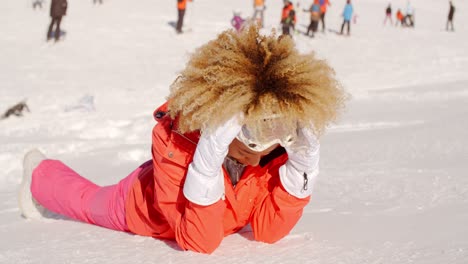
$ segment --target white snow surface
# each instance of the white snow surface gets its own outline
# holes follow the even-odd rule
[[[185,23],[192,31],[178,36],[168,24],[176,20],[175,0],[105,0],[102,5],[93,5],[91,0],[69,1],[68,15],[63,19],[62,27],[67,33],[64,41],[46,43],[45,35],[49,21],[49,0],[42,10],[33,10],[29,0],[2,0],[0,11],[0,112],[26,98],[31,111],[20,118],[13,117],[0,121],[0,263],[113,263],[289,263],[352,264],[373,263],[422,263],[427,264],[468,263],[468,1],[456,0],[455,32],[445,32],[448,0],[413,0],[416,27],[411,29],[382,26],[387,0],[354,0],[354,7],[358,16],[350,37],[342,37],[331,32],[319,33],[314,39],[298,34],[294,37],[301,52],[314,52],[331,64],[350,96],[346,112],[322,139],[321,171],[310,204],[306,207],[302,218],[289,235],[274,245],[254,241],[249,228],[225,238],[219,248],[211,255],[179,250],[176,243],[123,233],[64,219],[27,220],[21,217],[16,198],[22,172],[22,157],[30,148],[39,147],[49,158],[60,159],[84,176],[101,185],[114,184],[150,157],[151,131],[154,123],[152,111],[165,101],[170,85],[195,49],[229,27],[233,9],[239,9],[245,17],[253,13],[251,0],[196,0],[188,5]],[[265,32],[278,26],[283,1],[268,0]],[[334,0],[327,14],[327,28],[339,30],[345,0]],[[299,12],[297,29],[304,31],[308,22],[308,13]],[[406,6],[406,0],[392,0],[393,11]],[[311,1],[300,1],[301,8],[309,5]]]

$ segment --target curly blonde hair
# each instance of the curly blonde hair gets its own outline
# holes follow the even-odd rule
[[[317,59],[313,53],[305,55],[299,54],[291,38],[282,36],[278,38],[274,30],[269,36],[261,35],[257,26],[251,25],[240,32],[229,30],[223,32],[215,39],[197,49],[180,75],[171,86],[168,108],[172,117],[179,117],[179,131],[183,133],[196,130],[213,129],[234,116],[243,113],[245,125],[258,125],[258,121],[270,116],[281,116],[281,126],[295,130],[297,126],[310,127],[317,135],[321,134],[328,124],[336,119],[337,115],[344,106],[345,94],[340,83],[336,80],[334,71],[325,61]]]

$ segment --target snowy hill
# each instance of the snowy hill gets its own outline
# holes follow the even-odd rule
[[[164,101],[170,85],[194,49],[229,27],[233,9],[240,9],[244,17],[253,14],[251,0],[196,0],[188,5],[185,23],[192,31],[178,36],[169,24],[176,20],[175,1],[163,0],[154,1],[104,0],[103,5],[93,5],[92,1],[69,1],[69,11],[62,24],[66,39],[57,43],[45,41],[50,0],[42,10],[33,10],[29,1],[2,1],[0,16],[0,112],[25,98],[31,111],[20,118],[12,117],[0,122],[0,263],[206,263],[330,263],[417,263],[425,264],[468,263],[468,74],[468,1],[456,0],[455,32],[445,32],[448,0],[413,0],[416,25],[415,29],[383,26],[384,12],[389,0],[357,0],[353,2],[357,17],[350,37],[339,36],[331,32],[319,33],[313,39],[300,34],[293,35],[301,52],[315,52],[331,64],[351,97],[345,115],[329,131],[322,141],[321,171],[312,199],[299,223],[287,237],[273,245],[255,242],[249,229],[225,238],[219,248],[210,256],[180,250],[175,243],[121,233],[73,221],[50,219],[35,221],[22,218],[17,205],[16,193],[22,173],[22,157],[27,150],[37,146],[50,157],[62,160],[83,175],[99,184],[114,183],[151,157],[152,111]],[[278,27],[283,1],[267,0],[265,32]],[[326,17],[328,29],[339,30],[345,0],[333,0]],[[298,30],[304,31],[308,24],[308,13],[298,12]],[[393,10],[406,8],[406,0],[391,0]],[[301,0],[299,9],[310,5],[310,1]]]

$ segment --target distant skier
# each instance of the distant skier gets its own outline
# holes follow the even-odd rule
[[[330,0],[319,0],[320,8],[320,12],[321,12],[320,16],[320,20],[322,24],[322,32],[325,32],[326,27],[325,24],[325,16],[327,11],[327,7],[331,5],[332,4],[328,1]]]
[[[385,11],[385,18],[383,24],[386,25],[387,20],[390,20],[391,25],[393,25],[392,12],[391,4],[389,3]]]
[[[52,33],[54,25],[56,26],[55,32],[54,35],[55,41],[59,41],[61,31],[60,30],[60,26],[62,19],[62,17],[66,15],[68,5],[67,0],[52,0],[51,2],[51,6],[50,11],[51,21],[47,34],[47,40],[50,40],[52,37]]]
[[[351,0],[347,0],[346,3],[342,16],[343,16],[343,24],[342,24],[340,33],[342,36],[344,29],[345,25],[347,25],[347,35],[350,35],[350,22],[353,16],[353,7],[351,3]]]
[[[252,21],[257,22],[260,27],[264,27],[264,12],[266,8],[265,4],[265,0],[254,0],[254,12],[252,16]]]
[[[399,26],[397,25],[400,24],[400,26],[406,26],[404,19],[404,15],[401,10],[402,9],[398,9],[396,15],[396,19],[395,26]]]
[[[410,2],[410,1],[407,2],[406,11],[406,15],[404,19],[404,24],[409,27],[414,27],[414,9]]]
[[[177,21],[176,28],[176,32],[179,34],[183,33],[182,29],[183,27],[183,22],[186,10],[187,1],[192,1],[190,0],[177,0],[178,19]]]
[[[314,1],[310,8],[303,10],[310,13],[310,23],[307,30],[306,35],[309,36],[309,32],[313,33],[312,34],[311,37],[314,37],[316,32],[318,28],[319,21],[321,17],[320,7],[319,0],[314,0]]]
[[[449,31],[449,24],[451,28],[451,31],[454,31],[453,20],[454,15],[455,11],[455,8],[452,1],[449,1],[450,6],[449,9],[448,18],[446,26],[446,30]]]
[[[100,3],[98,4],[103,4],[103,1],[101,0],[93,0],[93,4]]]
[[[246,20],[241,17],[241,12],[237,10],[236,9],[233,13],[233,18],[231,20],[231,24],[238,32],[241,31]]]
[[[291,28],[293,33],[295,29],[296,17],[294,7],[291,1],[285,0],[284,1],[283,0],[284,4],[282,11],[281,23],[282,27],[282,35],[291,35]]]

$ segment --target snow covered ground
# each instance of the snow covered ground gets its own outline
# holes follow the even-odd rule
[[[69,9],[62,26],[66,33],[65,41],[45,43],[45,33],[49,22],[48,11],[49,0],[43,10],[33,10],[29,1],[4,0],[0,9],[0,112],[26,98],[31,111],[21,118],[11,117],[0,122],[0,263],[224,263],[353,263],[397,263],[468,264],[468,105],[468,2],[456,0],[455,32],[445,32],[448,0],[414,0],[416,29],[405,29],[382,25],[387,0],[355,0],[354,6],[358,16],[350,37],[342,37],[331,32],[319,33],[314,39],[298,34],[294,36],[301,52],[314,51],[334,67],[339,78],[351,96],[346,113],[322,140],[321,173],[312,199],[299,223],[287,237],[273,245],[253,241],[249,230],[225,238],[220,247],[210,256],[179,250],[175,243],[121,233],[73,221],[48,219],[39,221],[22,219],[17,205],[16,192],[22,172],[21,159],[27,150],[37,146],[50,157],[62,160],[86,177],[100,184],[114,183],[150,157],[151,130],[153,126],[152,111],[164,101],[171,83],[194,49],[228,28],[233,9],[240,9],[245,17],[252,14],[251,0],[197,0],[189,5],[185,22],[193,31],[178,36],[168,24],[176,19],[175,0],[104,0],[104,5],[93,5],[91,1],[69,1]],[[278,27],[282,1],[268,0],[266,14],[266,31]],[[344,0],[334,0],[327,14],[327,28],[339,30]],[[299,11],[297,29],[304,31],[308,22],[308,14]],[[406,0],[392,0],[393,10],[405,8]],[[310,1],[301,0],[301,8],[309,5]]]

